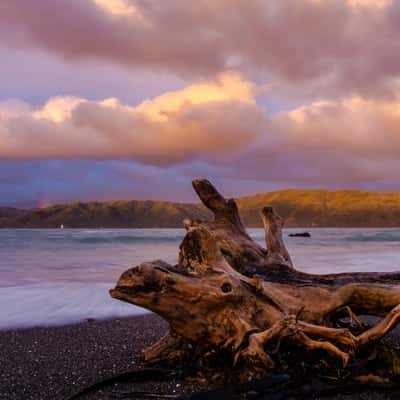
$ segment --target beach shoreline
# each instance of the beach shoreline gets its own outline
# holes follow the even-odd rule
[[[0,399],[13,400],[63,400],[97,381],[122,373],[142,368],[142,350],[157,341],[168,329],[167,323],[154,313],[139,316],[106,320],[89,320],[72,325],[30,328],[0,331]],[[208,384],[197,384],[173,378],[164,381],[147,381],[143,383],[116,383],[79,397],[79,400],[95,400],[110,399],[113,393],[121,391],[138,391],[172,395],[182,395],[208,389]],[[327,399],[388,399],[384,393],[363,393],[359,395],[346,395],[323,397]],[[398,328],[390,336],[390,341],[400,342],[400,332]],[[140,399],[140,395],[131,398]]]

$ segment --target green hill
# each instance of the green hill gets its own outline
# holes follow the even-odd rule
[[[400,193],[382,193],[347,190],[332,191],[322,190],[301,190],[289,189],[238,198],[238,203],[245,225],[251,227],[261,227],[259,212],[262,207],[267,205],[272,206],[285,218],[287,227],[309,227],[313,226],[328,227],[400,227]],[[210,213],[200,204],[166,202],[156,201],[133,201],[116,201],[61,204],[39,209],[23,210],[8,207],[0,208],[0,228],[56,228],[62,224],[66,227],[111,228],[125,228],[182,227],[182,219],[187,218],[207,219],[211,217]]]

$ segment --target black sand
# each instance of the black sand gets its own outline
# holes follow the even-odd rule
[[[154,342],[166,332],[167,324],[160,318],[153,314],[134,318],[86,322],[79,324],[60,327],[38,328],[10,331],[0,331],[0,400],[60,400],[65,399],[82,388],[104,378],[135,369],[140,368],[141,350]],[[80,400],[99,400],[116,398],[113,393],[127,391],[139,391],[175,395],[206,389],[206,385],[192,384],[174,379],[162,382],[132,383],[123,383],[113,384],[101,390],[79,397]],[[359,395],[345,396],[331,396],[330,399],[387,399],[385,395],[377,393],[364,393]],[[391,338],[398,342],[398,333]],[[128,398],[142,398],[141,396]]]
[[[142,349],[153,343],[167,331],[167,324],[160,318],[153,314],[134,318],[105,321],[96,321],[60,327],[38,328],[10,331],[0,331],[0,399],[15,400],[53,400],[64,399],[86,386],[100,379],[140,367]],[[176,394],[191,390],[191,385],[171,380],[167,382],[152,382],[145,384],[120,384],[78,398],[82,399],[110,399],[109,394],[114,390],[136,390],[170,394]],[[198,386],[192,390],[197,390]]]

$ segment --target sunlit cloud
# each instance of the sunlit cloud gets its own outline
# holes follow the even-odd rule
[[[143,14],[140,10],[132,1],[126,0],[92,0],[99,8],[108,14],[114,17],[121,18],[130,18],[131,22],[136,24],[140,24],[144,26],[149,26],[150,22]]]
[[[365,178],[377,174],[378,168],[368,168],[375,163],[397,163],[400,150],[400,97],[376,99],[353,95],[337,100],[320,100],[287,111],[270,114],[257,104],[257,85],[233,73],[226,73],[217,79],[195,83],[175,92],[169,92],[134,106],[124,104],[115,98],[94,101],[72,97],[58,97],[50,99],[46,104],[38,108],[23,103],[9,104],[0,107],[0,157],[8,159],[130,159],[146,165],[167,166],[190,163],[195,160],[203,160],[222,167],[233,164],[238,173],[258,176],[261,171],[269,171],[272,175],[283,178],[284,171],[288,177],[297,175],[299,171],[303,171],[299,179],[315,177],[315,166],[322,163],[316,176],[326,176],[331,174],[332,166],[339,162],[338,171],[346,164],[347,171],[351,170],[354,176]],[[345,181],[350,178],[338,173],[337,178]],[[290,167],[283,168],[281,162]],[[291,167],[298,172],[290,171]]]
[[[192,85],[180,91],[167,93],[160,96],[152,100],[148,100],[144,101],[137,107],[137,111],[142,112],[152,119],[160,121],[166,121],[172,113],[178,112],[188,104],[194,105],[209,104],[221,102],[235,102],[246,103],[250,105],[255,105],[255,87],[251,82],[241,79],[238,74],[231,73],[227,73],[220,76],[220,78],[215,80]]]
[[[301,149],[320,150],[322,154],[330,153],[339,160],[342,157],[363,157],[371,159],[380,159],[384,161],[386,157],[396,157],[400,149],[400,99],[382,100],[373,100],[356,96],[352,96],[339,101],[320,101],[276,116],[274,122],[276,127],[287,136],[287,142]]]
[[[61,123],[71,117],[73,111],[83,100],[79,98],[73,97],[56,97],[49,100],[43,107],[32,113],[33,118],[40,121],[44,119],[56,123]]]
[[[9,159],[86,158],[104,159],[131,158],[146,163],[157,165],[167,165],[186,161],[197,158],[216,158],[240,152],[242,148],[253,142],[262,131],[266,118],[255,102],[253,84],[236,74],[227,73],[214,80],[191,85],[181,90],[164,94],[151,100],[146,100],[137,106],[124,105],[116,98],[94,101],[73,97],[57,97],[49,99],[44,106],[37,108],[24,104],[16,105],[11,114],[0,106],[0,113],[3,117],[0,121],[0,157]]]
[[[111,14],[119,16],[124,15],[132,15],[138,12],[136,8],[133,3],[129,3],[128,1],[124,0],[93,0],[95,4],[107,12],[111,13]]]

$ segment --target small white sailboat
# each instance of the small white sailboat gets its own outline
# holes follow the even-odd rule
[[[64,225],[62,223],[60,226],[60,229],[64,229]]]

